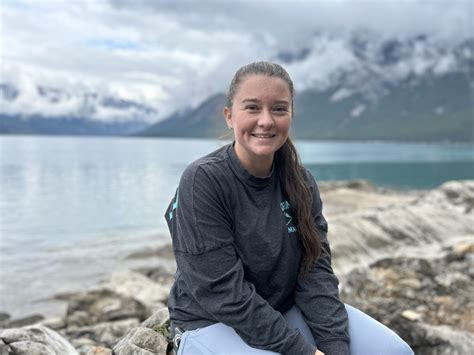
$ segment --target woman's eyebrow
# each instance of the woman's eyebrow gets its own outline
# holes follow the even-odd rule
[[[277,100],[276,102],[275,100],[275,104],[284,104],[289,105],[289,102],[285,100]]]
[[[240,102],[244,103],[248,102],[255,103],[260,103],[260,100],[259,100],[255,98],[246,98],[248,99],[244,99]],[[273,103],[278,104],[284,104],[289,105],[289,102],[285,100],[278,100]]]
[[[254,98],[247,98],[249,99],[244,99],[243,98],[242,103],[249,102],[256,103],[260,102],[258,99]]]

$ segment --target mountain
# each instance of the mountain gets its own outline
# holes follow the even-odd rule
[[[86,119],[79,117],[60,117],[50,118],[39,116],[30,116],[25,118],[15,115],[6,115],[0,114],[0,134],[28,134],[67,135],[107,136],[115,136],[128,135],[141,130],[148,125],[146,123],[130,121],[128,122],[111,122],[97,121]]]
[[[370,101],[361,94],[353,95],[347,98],[341,98],[341,88],[335,88],[321,92],[312,88],[295,95],[295,115],[292,127],[293,136],[300,139],[369,140],[432,141],[474,141],[474,90],[469,77],[461,72],[442,76],[404,81],[379,100]],[[226,133],[227,129],[222,113],[222,109],[226,102],[224,93],[211,97],[195,109],[177,113],[137,134],[141,136],[217,138]]]
[[[376,101],[369,101],[360,94],[338,101],[333,100],[338,90],[331,90],[321,93],[308,90],[301,93],[295,100],[296,114],[293,126],[296,137],[306,139],[335,139],[380,140],[429,141],[474,141],[474,93],[469,77],[461,73],[456,73],[439,77],[425,78],[413,81],[407,80]]]
[[[297,139],[429,141],[451,141],[474,142],[474,38],[452,42],[423,34],[402,38],[388,37],[366,30],[360,30],[344,35],[332,36],[319,32],[298,48],[276,51],[270,59],[283,64],[287,68],[296,84],[295,111],[292,133]],[[195,106],[185,106],[197,98],[191,95],[188,101],[178,100],[181,90],[177,88],[165,93],[170,99],[160,103],[160,113],[151,103],[128,100],[112,95],[93,92],[69,92],[63,89],[34,84],[18,87],[11,83],[0,83],[0,133],[115,135],[218,138],[228,133],[222,113],[226,100],[224,93],[213,94]],[[219,81],[218,74],[202,78],[202,83],[193,83],[193,90],[205,92],[205,83],[210,80]],[[161,112],[173,112],[173,102],[181,102],[183,107],[157,122]]]
[[[41,114],[29,112],[20,114],[6,111],[0,112],[0,134],[38,134],[61,135],[99,135],[103,136],[126,135],[142,130],[149,124],[141,117],[158,114],[153,108],[128,100],[88,92],[81,94],[74,94],[55,88],[40,85],[33,88],[33,98],[40,107],[48,107],[60,112],[61,107],[76,106],[72,113],[45,113]],[[20,100],[21,90],[11,84],[3,83],[0,87],[0,96],[3,105],[16,104],[15,100]],[[108,114],[107,119],[100,119],[100,115]]]
[[[135,134],[137,136],[151,136],[174,137],[183,137],[218,138],[226,134],[227,128],[223,116],[223,108],[226,102],[226,96],[223,94],[217,94],[207,99],[195,109],[187,109],[181,112],[177,112],[166,119],[150,126],[144,130]]]
[[[427,141],[451,141],[474,142],[474,40],[467,40],[450,47],[440,43],[425,35],[420,35],[404,40],[391,38],[383,39],[367,31],[359,31],[342,40],[328,38],[321,34],[316,34],[314,42],[294,51],[282,51],[276,55],[275,61],[284,63],[291,72],[302,73],[304,89],[295,94],[295,115],[292,128],[294,137],[302,139]],[[178,112],[137,134],[143,136],[216,138],[222,136],[227,130],[222,113],[225,102],[225,94],[217,94],[202,102],[198,107]],[[349,58],[346,62],[322,79],[317,70],[322,57],[337,50],[337,55],[331,54],[336,61],[341,57]]]

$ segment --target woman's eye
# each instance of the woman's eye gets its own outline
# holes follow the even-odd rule
[[[282,106],[277,106],[279,107],[275,107],[274,110],[275,111],[281,113],[288,112],[288,109],[286,107]]]
[[[248,105],[247,104],[246,109],[249,110],[253,111],[258,110],[258,106],[256,105]]]

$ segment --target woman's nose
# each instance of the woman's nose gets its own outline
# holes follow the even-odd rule
[[[272,126],[274,122],[273,123],[273,118],[270,111],[266,109],[263,109],[260,114],[258,120],[258,125],[264,127]]]

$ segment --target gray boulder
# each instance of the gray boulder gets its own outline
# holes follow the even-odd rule
[[[131,354],[136,355],[165,355],[168,350],[168,340],[166,337],[150,328],[144,327],[137,327],[130,331],[113,349],[114,354],[121,355],[127,355]]]
[[[169,329],[170,323],[169,313],[167,308],[163,307],[146,320],[138,327],[130,331],[113,349],[115,354],[123,355],[127,354],[146,355],[165,355],[172,352],[172,343]]]
[[[73,326],[80,327],[106,322],[114,321],[132,318],[137,318],[144,321],[149,315],[149,311],[143,304],[135,299],[128,297],[122,295],[106,289],[100,289],[78,294],[71,296],[67,307],[66,320],[66,326],[69,327]]]
[[[8,346],[6,354],[8,354],[10,350],[12,354],[19,355],[78,355],[78,353],[69,342],[56,332],[42,325],[33,325],[20,328],[12,328],[0,330],[0,338],[4,345],[0,345],[0,349],[5,349],[6,344]]]
[[[474,181],[456,181],[445,183],[436,189],[423,193],[405,195],[401,194],[384,194],[353,190],[348,192],[340,189],[329,193],[322,198],[325,203],[325,215],[329,224],[329,236],[333,253],[333,267],[344,282],[344,275],[356,265],[368,266],[379,259],[392,256],[417,255],[422,249],[424,254],[435,255],[437,246],[451,243],[456,238],[464,238],[474,235],[474,210],[472,206],[474,199]],[[352,206],[351,210],[338,211],[333,208],[337,203],[341,204],[345,203]]]
[[[84,348],[85,347],[89,348],[93,346],[103,346],[111,348],[123,337],[132,329],[140,325],[139,319],[129,319],[111,322],[105,322],[83,327],[70,327],[61,332],[69,339],[76,349]]]
[[[152,307],[158,303],[166,302],[169,294],[170,288],[152,281],[151,279],[140,273],[126,270],[128,271],[115,272],[109,280],[99,285],[99,288],[106,289],[125,297],[137,300],[148,307]]]

